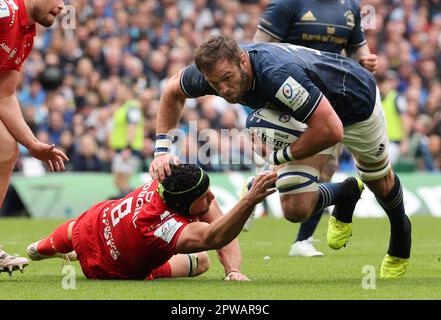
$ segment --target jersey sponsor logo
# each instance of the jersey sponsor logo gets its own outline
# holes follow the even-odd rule
[[[0,0],[0,18],[9,17],[10,15],[9,7],[8,6],[5,2],[4,0]]]
[[[116,246],[111,227],[109,219],[107,219],[107,212],[110,208],[106,208],[102,216],[102,222],[104,226],[103,235],[106,242],[104,243],[108,246],[109,252],[109,253],[112,257],[116,261],[121,254]]]
[[[289,107],[294,111],[295,111],[302,106],[304,102],[309,98],[309,94],[305,88],[300,85],[297,81],[290,76],[285,81],[279,89],[276,94],[276,98]]]
[[[136,199],[135,207],[135,211],[132,217],[132,222],[135,228],[137,228],[137,221],[138,215],[141,211],[145,203],[150,203],[153,198],[155,191],[148,191],[153,182],[154,181],[149,182],[143,186],[142,190],[138,195]]]
[[[303,41],[326,42],[330,42],[335,43],[341,45],[346,45],[348,41],[346,38],[328,34],[326,35],[318,34],[314,34],[302,33],[302,39]]]
[[[308,11],[301,17],[301,21],[314,21],[318,20],[316,18],[310,10]]]
[[[17,49],[15,48],[14,48],[9,55],[9,56],[8,60],[12,59],[15,55],[17,53]]]
[[[0,46],[0,48],[6,52],[8,55],[11,51],[11,48],[5,43],[1,43]]]
[[[173,218],[171,218],[161,225],[154,233],[154,235],[162,239],[168,243],[170,243],[170,242],[175,234],[183,224],[182,222],[178,222]]]

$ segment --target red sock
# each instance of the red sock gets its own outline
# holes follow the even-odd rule
[[[70,219],[56,228],[48,237],[43,239],[38,243],[37,250],[40,254],[51,256],[57,253],[62,253],[64,254],[73,251],[73,246],[71,241],[68,237],[68,227],[71,222],[76,220],[74,219]]]
[[[171,272],[171,268],[169,262],[166,262],[166,263],[159,267],[153,270],[150,274],[146,279],[147,280],[152,280],[158,278],[170,278],[172,277]]]

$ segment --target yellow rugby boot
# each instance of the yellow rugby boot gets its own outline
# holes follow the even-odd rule
[[[409,264],[409,258],[402,258],[398,257],[390,256],[386,254],[381,265],[380,276],[383,279],[397,278],[402,277],[405,273]]]
[[[352,222],[344,222],[339,220],[332,215],[329,220],[328,224],[327,237],[327,242],[329,247],[335,250],[340,249],[345,246],[347,242],[352,235]],[[352,216],[353,212],[358,201],[364,189],[364,185],[360,179],[351,177],[342,182],[347,184],[347,186],[353,188],[353,183],[355,182],[358,188],[355,192],[339,209],[337,204],[334,213],[340,209],[349,210],[344,214]]]
[[[327,242],[329,247],[335,250],[337,250],[345,246],[348,240],[352,234],[352,223],[347,223],[339,221],[335,217],[331,216],[328,223],[327,238]]]

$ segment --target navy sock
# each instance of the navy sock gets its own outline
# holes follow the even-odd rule
[[[317,227],[319,223],[324,210],[323,209],[313,215],[306,221],[302,223],[301,224],[300,229],[299,229],[296,241],[300,241],[307,240],[308,238],[312,236]]]
[[[317,203],[312,216],[323,212],[323,209],[331,205],[334,205],[336,200],[341,197],[342,187],[342,183],[323,183],[319,185],[319,195]]]
[[[339,221],[347,223],[351,223],[354,210],[357,203],[360,198],[361,194],[357,179],[353,177],[349,177],[342,182],[342,192],[339,193],[339,197],[335,202],[335,206],[332,215]]]
[[[410,258],[411,242],[411,224],[410,220],[405,213],[402,187],[398,177],[395,173],[395,183],[388,195],[383,198],[377,197],[376,198],[379,203],[385,211],[389,219],[391,226],[391,235],[389,243],[389,247],[387,252],[390,256],[394,256],[404,258]]]

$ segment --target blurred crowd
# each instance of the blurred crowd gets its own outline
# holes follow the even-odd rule
[[[71,160],[67,166],[68,170],[116,172],[129,174],[135,171],[146,171],[153,156],[155,129],[155,118],[158,108],[160,95],[167,78],[192,62],[194,51],[200,42],[211,34],[223,33],[243,42],[251,41],[268,0],[146,0],[77,0],[64,2],[71,7],[71,21],[61,21],[50,29],[38,27],[34,49],[24,66],[18,96],[26,121],[40,140],[55,144],[64,150]],[[394,163],[404,170],[426,170],[437,171],[441,169],[441,0],[411,0],[395,1],[363,0],[360,6],[373,5],[375,13],[375,28],[365,31],[371,51],[379,55],[380,66],[376,75],[383,97],[393,94],[392,102],[399,111],[401,133],[393,136],[395,150]],[[185,132],[189,130],[188,121],[197,120],[197,130],[210,129],[214,130],[243,128],[249,110],[239,105],[231,105],[217,97],[205,97],[197,99],[188,99],[181,123],[181,129]],[[225,165],[211,148],[210,163],[202,165],[209,170],[251,169],[249,165]],[[246,158],[247,142],[232,143],[231,157]],[[179,151],[182,157],[188,156],[199,142],[189,136]],[[23,148],[16,170],[26,171],[26,150]],[[62,82],[56,90],[45,90],[58,80]],[[221,145],[214,135],[208,135],[207,141]],[[351,161],[342,154],[342,168]],[[122,177],[120,191],[126,188]]]

